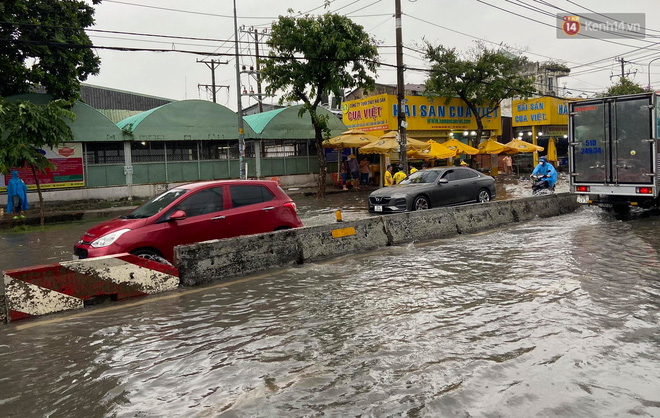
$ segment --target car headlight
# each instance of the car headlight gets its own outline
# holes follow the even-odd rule
[[[392,200],[401,199],[405,199],[406,197],[406,195],[404,194],[393,194],[391,197]]]
[[[130,229],[122,229],[103,236],[95,240],[90,245],[95,248],[100,248],[109,246],[115,242],[119,237],[126,233],[130,231]]]

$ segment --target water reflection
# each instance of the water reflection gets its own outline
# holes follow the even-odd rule
[[[597,210],[589,209],[570,215],[535,221],[492,232],[395,247],[259,276],[229,285],[223,284],[181,292],[136,305],[124,304],[121,310],[92,311],[91,316],[61,316],[63,320],[24,329],[15,324],[0,328],[3,366],[0,395],[3,410],[15,415],[220,416],[647,416],[658,415],[660,383],[658,253],[657,218],[620,222]]]

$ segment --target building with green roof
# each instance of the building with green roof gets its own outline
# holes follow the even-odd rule
[[[129,186],[125,194],[139,196],[153,194],[154,187],[146,188],[152,192],[140,193],[132,186],[178,183],[202,180],[233,178],[239,178],[238,118],[237,113],[222,105],[202,100],[171,101],[143,112],[121,110],[122,104],[118,103],[119,109],[104,109],[100,111],[82,102],[77,102],[72,109],[76,116],[75,122],[68,122],[74,135],[74,142],[82,144],[85,188],[117,186]],[[302,106],[298,105],[244,117],[244,135],[246,142],[244,161],[247,166],[248,177],[299,176],[292,177],[289,184],[311,184],[319,168],[316,151],[315,133],[308,113],[297,116]],[[347,129],[342,121],[330,112],[321,108],[319,113],[328,115],[332,137]],[[28,94],[11,97],[7,100],[28,100],[38,103],[46,103],[53,98],[46,94]],[[127,116],[115,124],[104,114],[109,114],[116,118],[120,115]]]

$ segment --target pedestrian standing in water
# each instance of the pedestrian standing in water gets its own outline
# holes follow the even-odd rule
[[[368,189],[369,173],[370,172],[369,167],[369,162],[367,158],[363,158],[360,162],[359,166],[360,176],[360,185]]]
[[[393,168],[391,164],[389,165],[388,165],[385,173],[384,182],[384,187],[391,186],[394,184],[392,173]]]
[[[512,157],[509,155],[505,155],[503,159],[504,166],[504,170],[506,175],[511,175],[513,174],[512,163]]]
[[[349,157],[349,167],[351,176],[353,180],[353,186],[355,190],[359,190],[359,183],[360,173],[359,164],[355,155],[351,154]]]
[[[347,185],[348,175],[349,169],[347,160],[343,160],[340,165],[340,174],[342,182],[343,190],[346,191],[348,190]]]
[[[19,176],[17,171],[12,171],[12,177],[8,183],[7,188],[7,195],[8,199],[7,204],[7,213],[14,213],[13,219],[25,218],[25,216],[20,212],[29,209],[29,205],[27,199],[27,188],[24,182]]]

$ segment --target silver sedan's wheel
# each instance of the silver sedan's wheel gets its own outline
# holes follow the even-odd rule
[[[482,203],[486,203],[490,201],[490,194],[488,190],[486,189],[481,189],[478,194],[477,202]]]
[[[413,209],[416,210],[425,210],[430,208],[430,204],[427,198],[423,196],[418,196],[415,200],[413,204]]]

